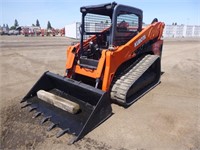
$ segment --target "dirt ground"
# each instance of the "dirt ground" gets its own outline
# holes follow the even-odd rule
[[[48,124],[40,125],[41,118],[33,119],[32,117],[34,112],[29,113],[26,109],[20,109],[20,101],[43,73],[48,70],[62,75],[65,69],[66,47],[73,41],[64,37],[33,37],[11,36],[0,36],[0,43],[0,104],[1,142],[0,149],[55,149],[79,149],[84,150],[89,149],[106,150],[110,149],[119,150],[131,150],[168,149],[195,150],[200,149],[200,39],[183,39],[175,40],[166,39],[164,43],[162,65],[162,70],[164,73],[161,78],[161,84],[160,84],[127,109],[113,104],[112,106],[114,114],[106,121],[94,130],[88,134],[81,140],[73,145],[69,145],[70,135],[66,134],[60,138],[56,138],[55,134],[59,131],[59,128],[54,129],[50,132],[46,131]]]

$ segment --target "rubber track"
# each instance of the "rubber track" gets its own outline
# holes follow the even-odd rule
[[[121,103],[125,103],[126,101],[126,97],[127,93],[131,87],[142,75],[159,57],[160,56],[154,55],[146,55],[145,57],[134,66],[131,68],[130,69],[127,73],[123,73],[116,78],[113,85],[111,89],[111,99],[115,100]]]

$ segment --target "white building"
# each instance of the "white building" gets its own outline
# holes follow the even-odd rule
[[[78,39],[80,39],[80,33],[79,29],[81,24],[80,22],[74,22],[74,23],[66,25],[65,28],[65,36],[68,37]]]

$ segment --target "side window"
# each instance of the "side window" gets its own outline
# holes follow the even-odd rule
[[[103,31],[104,29],[108,28],[111,24],[111,20],[109,16],[100,15],[96,14],[87,13],[85,17],[85,32],[89,32],[88,33],[92,32],[99,33]]]
[[[133,31],[137,31],[138,29],[138,16],[137,16],[134,14],[120,14],[117,18],[117,30],[118,32],[131,31],[129,32]]]
[[[119,46],[124,44],[128,42],[130,39],[136,35],[138,30],[139,24],[139,20],[138,16],[137,16],[134,14],[126,12],[120,12],[118,16],[117,17],[116,31],[115,38],[114,42],[115,46]]]

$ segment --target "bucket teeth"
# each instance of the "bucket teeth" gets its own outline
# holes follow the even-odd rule
[[[34,106],[30,108],[29,111],[29,112],[33,112],[31,111],[38,109],[36,108],[38,107]]]
[[[40,112],[36,112],[34,116],[32,117],[35,118],[39,117],[42,113]]]
[[[21,106],[21,109],[31,105],[31,103],[27,102],[25,105]]]
[[[56,123],[53,123],[48,127],[47,131],[49,131],[56,127],[58,124],[59,123],[54,124]]]
[[[58,133],[56,136],[58,138],[65,134],[66,133],[70,131],[68,127],[67,129],[62,130],[59,132]]]
[[[23,99],[19,102],[22,103],[26,101],[26,100]]]
[[[48,117],[43,118],[41,122],[41,124],[43,124],[51,118],[51,116],[46,116]]]
[[[77,137],[76,136],[72,138],[68,143],[69,145],[74,144],[75,141],[77,141]]]

